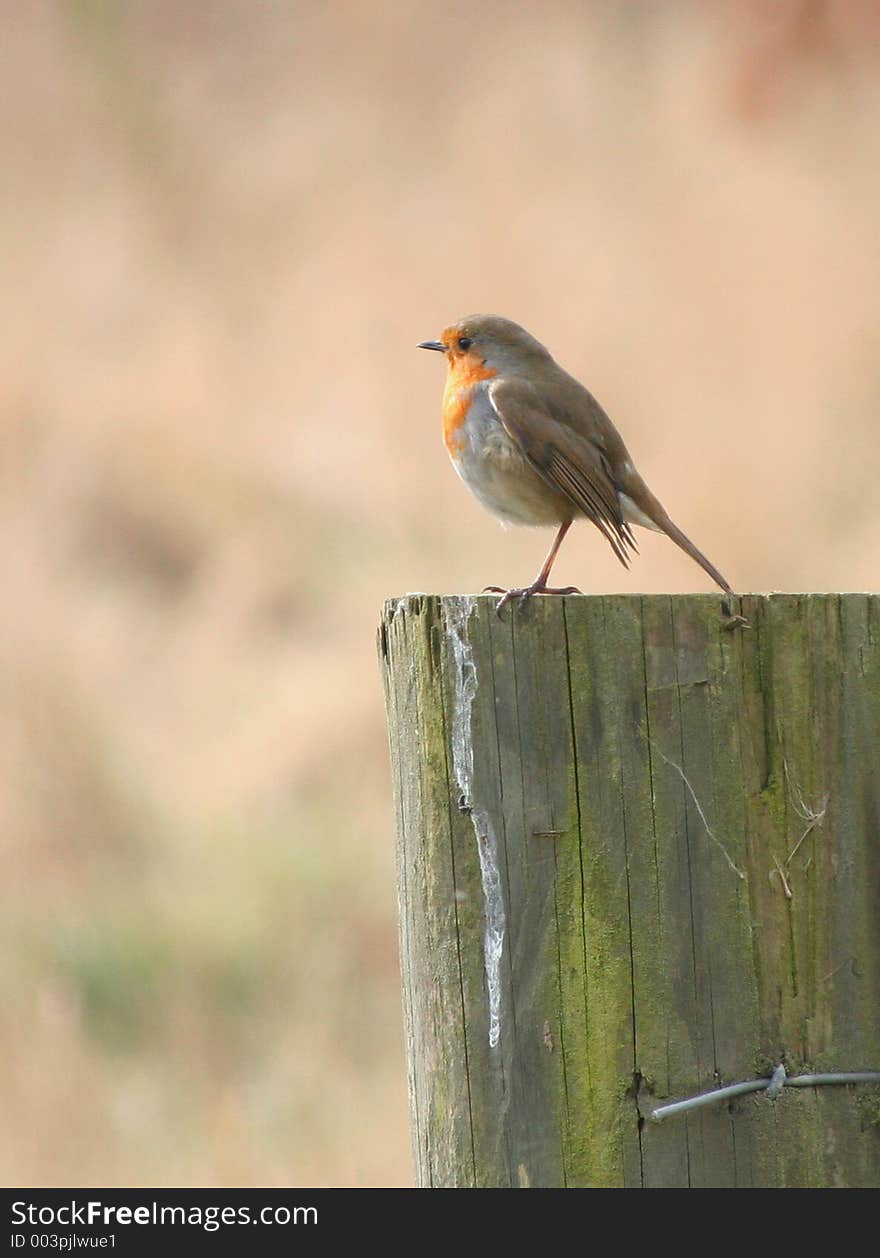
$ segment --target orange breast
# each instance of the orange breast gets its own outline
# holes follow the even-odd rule
[[[442,411],[444,440],[448,451],[453,458],[464,448],[465,439],[461,429],[466,421],[474,386],[482,381],[493,378],[498,372],[490,368],[474,355],[463,355],[454,359],[450,365],[445,386]]]

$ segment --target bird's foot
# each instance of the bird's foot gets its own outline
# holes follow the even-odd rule
[[[496,605],[496,611],[499,615],[507,604],[515,600],[519,609],[524,606],[529,597],[536,595],[559,595],[578,594],[582,592],[576,587],[572,586],[556,588],[547,586],[544,582],[537,580],[530,587],[508,589],[496,586],[486,586],[482,592],[500,593],[502,596]]]
[[[751,625],[747,618],[733,611],[730,599],[726,598],[722,600],[721,608],[722,612],[721,624],[722,630],[729,631],[736,629],[750,629]]]

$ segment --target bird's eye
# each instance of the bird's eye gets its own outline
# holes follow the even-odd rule
[[[463,352],[469,350],[472,344],[472,338],[468,337],[460,337],[458,340],[458,348]]]

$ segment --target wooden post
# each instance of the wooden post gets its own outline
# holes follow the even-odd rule
[[[764,1091],[653,1122],[657,1105],[774,1071],[880,1071],[880,595],[754,595],[741,599],[749,629],[724,630],[716,596],[614,596],[539,598],[496,615],[494,599],[413,595],[387,603],[380,631],[396,805],[401,958],[414,1148],[418,1182],[426,1186],[880,1186],[880,1089],[871,1085],[786,1088],[773,1100]]]

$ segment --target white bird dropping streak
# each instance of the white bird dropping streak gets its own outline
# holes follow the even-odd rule
[[[498,858],[497,839],[488,813],[477,806],[474,794],[474,760],[472,734],[472,710],[477,688],[477,675],[471,647],[467,637],[467,624],[475,606],[474,598],[470,597],[446,602],[446,614],[455,663],[455,699],[452,729],[452,750],[454,777],[461,795],[460,806],[468,809],[477,842],[485,913],[484,958],[488,998],[489,1028],[489,1045],[493,1048],[499,1044],[501,1024],[501,991],[500,972],[505,930],[505,914]]]

